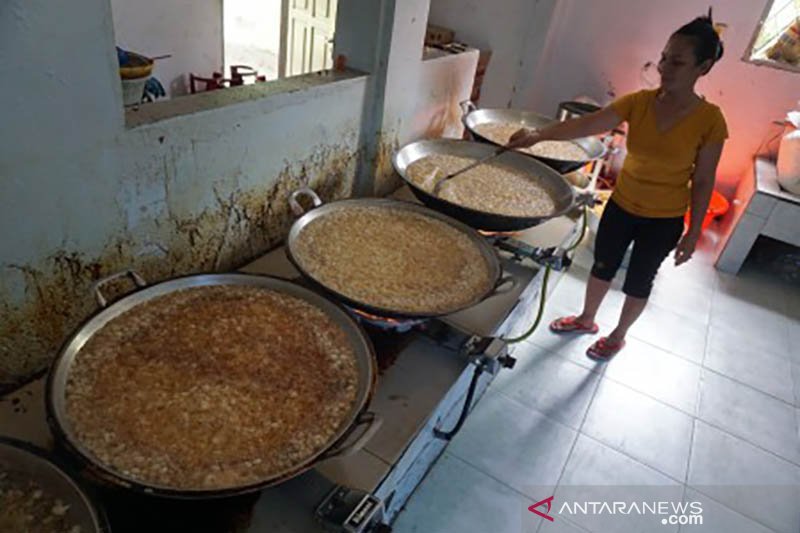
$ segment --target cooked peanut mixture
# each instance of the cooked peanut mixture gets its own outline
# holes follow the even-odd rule
[[[439,192],[439,197],[461,206],[485,212],[510,216],[527,217],[547,216],[554,212],[555,204],[548,191],[539,184],[535,176],[498,163],[486,163],[456,176],[444,183]],[[407,169],[408,176],[412,182],[428,192],[432,192],[437,182],[446,176],[473,163],[476,159],[457,156],[440,154],[432,154],[414,162]]]
[[[479,248],[468,236],[444,222],[421,214],[393,208],[355,207],[333,212],[311,222],[302,230],[292,251],[296,259],[306,272],[322,284],[356,301],[375,307],[403,312],[446,312],[461,308],[487,292],[491,286],[489,267]]]
[[[527,148],[521,149],[521,151],[537,156],[558,160],[569,161],[585,161],[588,157],[587,152],[579,145],[571,141],[543,141]],[[506,145],[513,134],[524,126],[520,124],[500,123],[484,123],[476,126],[475,130],[482,136],[498,144]]]
[[[347,419],[357,394],[358,373],[355,355],[344,332],[322,310],[298,298],[261,288],[229,285],[189,288],[150,300],[113,319],[92,336],[78,353],[66,386],[67,415],[79,441],[103,463],[142,482],[180,489],[216,489],[258,482],[304,464],[328,442]]]
[[[0,533],[81,533],[81,527],[73,524],[67,515],[70,507],[54,497],[37,484],[29,480],[23,481],[14,473],[0,471]]]

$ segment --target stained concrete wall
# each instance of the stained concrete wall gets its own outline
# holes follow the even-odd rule
[[[89,290],[94,279],[132,266],[151,281],[189,272],[227,270],[272,247],[283,238],[292,220],[285,205],[288,192],[302,183],[312,184],[327,200],[349,196],[355,171],[365,83],[363,75],[328,84],[308,82],[305,88],[284,94],[210,109],[126,129],[117,74],[110,8],[107,0],[87,0],[58,8],[47,2],[37,1],[13,2],[4,8],[0,30],[2,49],[16,52],[0,56],[0,69],[16,74],[0,82],[7,126],[0,135],[0,317],[0,387],[18,382],[45,368],[63,338],[96,308]],[[232,100],[238,88],[209,95]]]
[[[428,3],[402,6],[404,22],[417,27],[413,35],[392,33],[405,27],[378,27],[395,0],[384,0],[366,19],[338,28],[343,41],[384,40],[402,60],[385,63],[390,54],[369,53],[363,67],[408,69],[411,78],[399,72],[392,79],[409,81],[384,100],[373,75],[341,74],[333,82],[318,74],[296,80],[275,94],[274,85],[242,87],[155,104],[127,117],[123,115],[109,0],[83,0],[58,7],[42,0],[10,0],[0,17],[0,50],[14,50],[14,54],[0,54],[0,70],[15,73],[0,80],[0,98],[6,103],[0,137],[0,390],[44,370],[67,335],[96,308],[89,289],[95,280],[125,268],[135,268],[152,282],[178,274],[229,270],[273,247],[284,237],[292,221],[286,202],[289,192],[301,184],[311,184],[327,200],[349,196],[367,143],[365,132],[372,131],[397,143],[425,133],[429,122],[424,113],[436,113],[447,94],[430,85],[452,77],[468,79],[475,71],[460,75],[452,71],[470,67],[458,58],[426,63],[422,77],[421,53],[412,61],[410,50],[421,51],[421,34]],[[385,124],[367,111],[377,102],[390,118]],[[369,166],[367,189],[376,190],[375,168]],[[381,165],[389,178],[391,168],[386,150]],[[346,7],[366,0],[339,0]],[[426,92],[417,106],[416,92]],[[128,287],[110,287],[112,293]]]

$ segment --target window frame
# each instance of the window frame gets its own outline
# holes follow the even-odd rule
[[[753,57],[754,49],[755,45],[758,40],[763,28],[764,24],[768,17],[776,0],[767,0],[767,1],[754,31],[748,45],[742,58],[743,61],[759,66],[764,66],[786,71],[800,73],[800,65],[796,66],[764,58]]]

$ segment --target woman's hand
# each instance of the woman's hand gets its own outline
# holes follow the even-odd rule
[[[540,140],[538,132],[524,128],[521,128],[512,135],[506,146],[513,149],[525,148],[534,144]]]
[[[688,261],[692,257],[699,239],[699,234],[696,234],[689,232],[682,237],[677,246],[675,253],[675,265],[678,266]]]

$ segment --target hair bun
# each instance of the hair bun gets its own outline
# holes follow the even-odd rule
[[[715,24],[713,21],[713,11],[710,6],[707,13],[697,17],[677,30],[673,35],[680,35],[690,37],[693,41],[695,58],[698,64],[709,59],[712,63],[718,61],[722,56],[724,52],[724,47],[722,42],[721,35],[726,27],[725,23]]]

